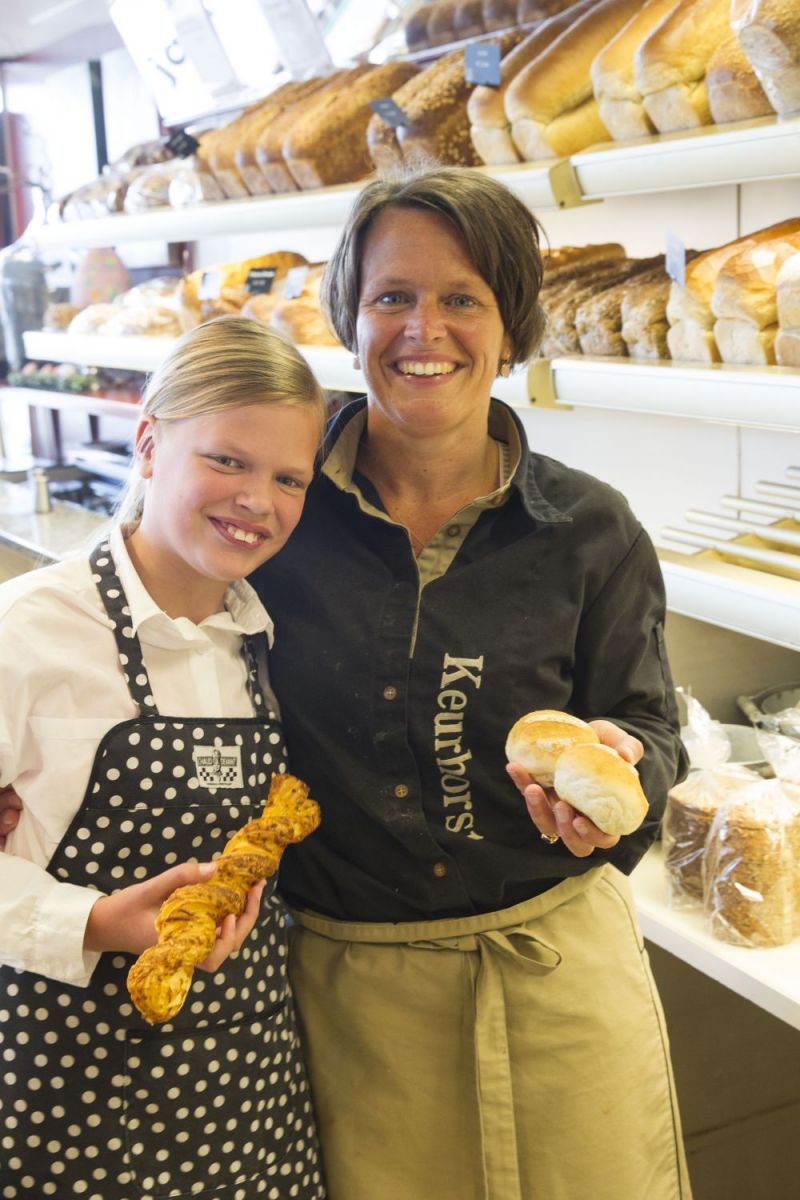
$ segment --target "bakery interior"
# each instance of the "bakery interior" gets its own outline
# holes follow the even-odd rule
[[[792,0],[444,0],[430,4],[350,0],[29,0],[5,5],[0,40],[0,305],[3,357],[0,390],[0,580],[65,556],[100,529],[125,479],[142,381],[181,332],[220,313],[242,311],[281,330],[299,345],[336,407],[361,390],[360,377],[326,325],[318,303],[321,272],[360,182],[374,172],[425,158],[484,169],[509,184],[538,217],[546,235],[544,305],[549,324],[539,358],[498,382],[495,394],[515,407],[535,448],[610,482],[625,494],[659,549],[668,599],[667,641],[694,770],[671,798],[662,837],[633,875],[637,907],[667,1014],[695,1200],[790,1200],[798,1195],[800,1092],[800,804],[800,636],[800,31]]]

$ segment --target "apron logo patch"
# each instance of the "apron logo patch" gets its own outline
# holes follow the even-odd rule
[[[204,786],[209,787],[225,786],[234,787],[243,787],[243,778],[240,746],[199,746],[194,748],[193,755],[197,780]]]

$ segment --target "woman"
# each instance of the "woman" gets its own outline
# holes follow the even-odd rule
[[[397,182],[371,182],[360,195],[328,268],[324,292],[330,320],[364,371],[367,396],[339,413],[329,430],[325,460],[291,543],[253,577],[277,619],[271,670],[281,703],[291,763],[325,805],[320,833],[286,855],[281,889],[296,911],[291,958],[332,1200],[686,1200],[689,1195],[663,1022],[625,879],[654,837],[667,791],[684,766],[662,633],[665,598],[653,546],[621,497],[601,482],[529,450],[514,412],[490,398],[494,379],[534,353],[543,323],[537,300],[542,271],[535,220],[507,189],[479,172],[437,168]],[[643,828],[622,840],[610,837],[512,767],[524,804],[505,773],[504,744],[510,726],[527,710],[561,708],[596,722],[602,739],[638,766],[652,808]]]
[[[324,420],[323,393],[294,347],[256,322],[227,317],[186,334],[148,384],[135,442],[136,471],[112,534],[86,560],[66,561],[8,582],[0,588],[0,783],[14,785],[24,802],[23,818],[8,844],[0,880],[0,987],[8,1002],[0,1028],[0,1123],[4,1133],[1,1197],[85,1196],[91,1200],[136,1200],[188,1194],[232,1200],[258,1195],[323,1200],[316,1137],[288,985],[283,917],[277,899],[253,887],[242,917],[227,916],[183,1010],[169,1023],[152,1028],[134,1011],[124,984],[132,958],[156,940],[154,920],[162,901],[177,887],[209,877],[215,868],[207,861],[263,800],[271,773],[286,768],[278,715],[258,666],[272,622],[243,577],[279,550],[299,520]]]

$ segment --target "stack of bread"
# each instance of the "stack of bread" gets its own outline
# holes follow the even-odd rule
[[[203,322],[222,315],[239,314],[246,303],[252,299],[257,290],[252,272],[275,271],[267,294],[279,291],[288,271],[294,267],[307,266],[307,261],[302,255],[289,251],[278,251],[248,259],[201,268],[182,278],[178,291],[178,303],[182,329],[188,330]]]
[[[795,0],[731,0],[732,27],[738,38],[741,47],[757,76],[772,107],[783,118],[800,112],[800,11]]]
[[[241,315],[253,318],[273,327],[297,344],[335,346],[340,344],[327,322],[323,313],[320,300],[320,288],[325,267],[325,263],[311,264],[304,273],[301,287],[288,289],[286,279],[283,286],[274,287],[269,293],[252,296],[241,309]]]
[[[778,330],[775,343],[776,360],[781,366],[800,367],[800,252],[787,259],[781,267],[776,280],[776,301],[778,321]]]

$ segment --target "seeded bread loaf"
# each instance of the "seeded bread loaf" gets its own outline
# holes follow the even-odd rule
[[[252,122],[237,140],[234,153],[236,167],[250,195],[270,194],[272,189],[257,160],[256,153],[266,133],[289,108],[327,85],[329,79],[321,76],[305,81],[289,84],[274,94],[273,103],[263,108],[259,117]]]
[[[639,9],[641,0],[600,0],[588,11],[583,13],[549,46],[514,77],[506,92],[506,113],[512,126],[512,137],[523,160],[528,161],[570,155],[609,137],[592,92],[590,66],[597,54]]]
[[[620,307],[620,333],[629,358],[656,360],[669,358],[669,350],[667,341],[668,323],[666,316],[666,307],[669,294],[670,280],[665,269],[660,269],[632,281],[630,287],[625,290]]]
[[[259,101],[247,109],[235,119],[217,131],[210,148],[208,159],[210,168],[227,198],[243,198],[250,194],[236,164],[235,151],[241,140],[247,136],[248,130],[258,124],[264,113],[268,113],[273,107],[274,101],[271,95]],[[289,82],[272,95],[292,89],[293,85]]]
[[[732,23],[744,52],[753,67],[772,106],[782,118],[800,112],[800,5],[794,0],[733,0]]]
[[[582,354],[620,357],[626,356],[627,348],[621,332],[622,320],[621,306],[627,289],[643,278],[651,281],[658,278],[663,270],[664,256],[640,260],[623,281],[587,298],[575,310],[575,329]]]
[[[651,135],[655,128],[645,112],[641,95],[634,78],[634,60],[636,52],[643,41],[663,19],[675,9],[678,0],[647,0],[642,7],[600,52],[591,65],[590,72],[594,94],[598,104],[601,118],[615,140],[626,140]]]
[[[318,112],[322,112],[327,101],[342,86],[347,86],[352,78],[356,78],[370,69],[363,67],[337,70],[325,78],[321,87],[312,91],[291,104],[263,129],[255,149],[255,160],[265,177],[269,191],[283,193],[298,190],[298,186],[283,157],[283,146],[288,133],[297,125],[303,123],[313,126]]]
[[[521,157],[511,135],[511,124],[506,112],[506,97],[508,90],[516,76],[550,46],[583,12],[588,12],[597,0],[581,0],[560,13],[542,22],[503,58],[501,64],[501,87],[476,86],[469,98],[467,106],[472,141],[476,151],[483,162],[490,165],[517,163]]]
[[[388,97],[410,78],[418,73],[418,68],[409,62],[389,62],[349,77],[337,90],[325,92],[326,99],[315,109],[313,122],[300,116],[286,137],[283,147],[283,155],[288,168],[298,186],[303,189],[334,185],[359,180],[371,171],[372,163],[367,148],[366,131],[373,114],[368,101]]]
[[[638,260],[625,258],[593,264],[590,268],[578,271],[572,280],[562,279],[550,289],[544,290],[541,300],[547,319],[546,331],[542,342],[541,353],[544,357],[581,354],[580,344],[575,322],[578,308],[593,296],[628,279],[638,268]]]
[[[644,107],[650,120],[658,131],[664,133],[694,128],[711,123],[705,76],[709,61],[716,48],[730,34],[729,8],[730,0],[682,0],[675,9],[643,41],[635,55],[635,84],[642,96]]]
[[[771,115],[774,111],[749,61],[742,50],[737,36],[732,32],[729,37],[723,40],[711,56],[706,73],[706,83],[709,107],[712,119],[717,124],[754,119],[759,117]]]

